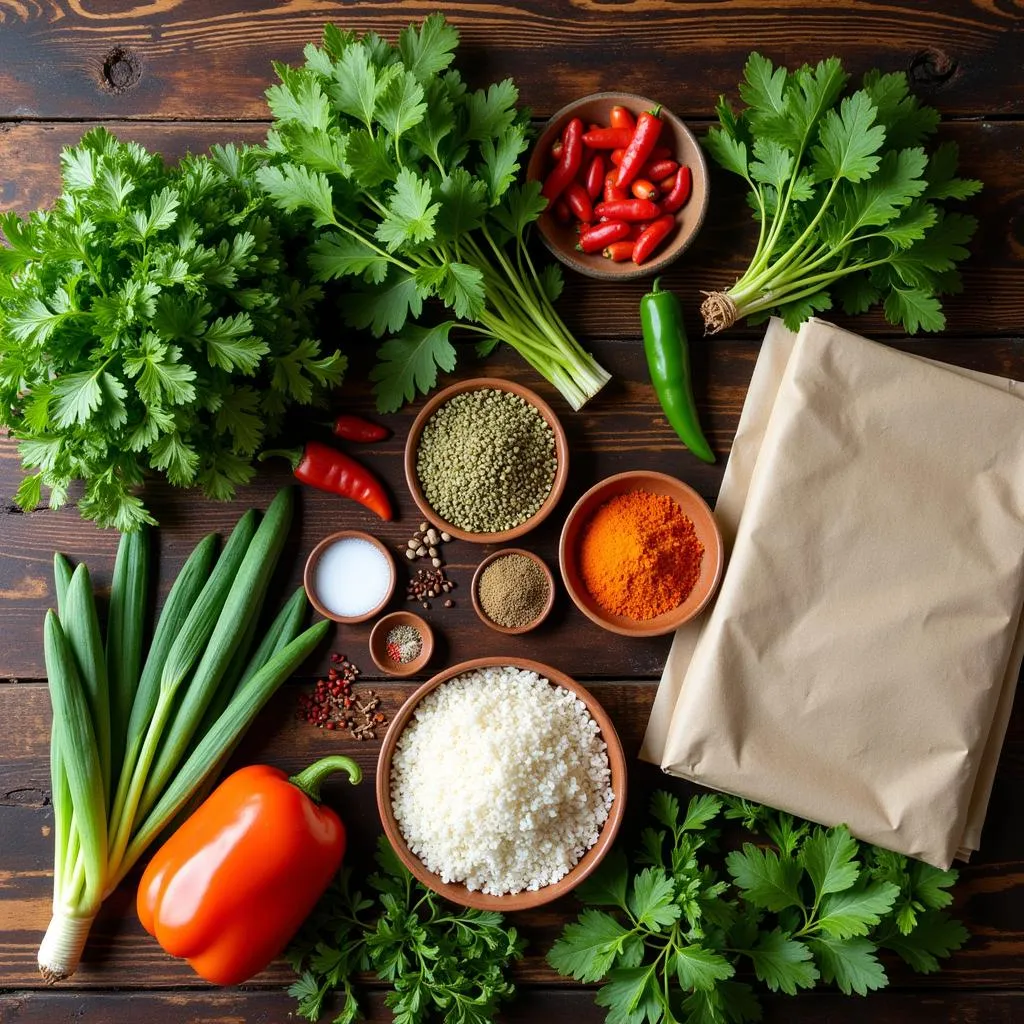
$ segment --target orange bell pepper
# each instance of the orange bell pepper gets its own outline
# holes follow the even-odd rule
[[[150,860],[136,895],[140,922],[170,955],[186,958],[195,971],[206,980],[221,985],[239,984],[261,971],[283,951],[339,868],[347,845],[344,824],[332,810],[319,804],[319,788],[325,776],[336,771],[347,771],[354,785],[362,779],[358,764],[345,756],[325,757],[291,779],[282,770],[264,765],[247,766],[226,778]]]

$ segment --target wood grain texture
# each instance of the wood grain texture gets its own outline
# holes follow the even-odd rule
[[[583,93],[612,87],[648,94],[653,66],[658,69],[659,99],[686,117],[709,112],[719,93],[733,93],[745,58],[754,46],[776,60],[796,64],[840,53],[855,76],[873,67],[908,71],[920,94],[949,114],[1012,114],[1024,111],[1024,82],[1019,72],[1020,31],[1024,16],[1014,0],[950,0],[926,5],[910,0],[837,0],[828,4],[783,0],[770,6],[751,0],[679,4],[642,0],[610,4],[596,0],[521,0],[515,3],[449,3],[444,10],[463,33],[458,65],[474,86],[514,75],[525,103],[544,116]],[[361,5],[310,0],[218,0],[217,4],[165,0],[111,5],[91,0],[0,0],[0,117],[76,119],[111,117],[226,119],[258,119],[265,116],[264,94],[272,60],[299,62],[304,44],[319,38],[323,23],[330,20],[357,31],[375,30],[393,39],[403,26],[435,9],[437,4]]]
[[[38,683],[4,687],[0,692],[8,734],[18,736],[17,743],[5,743],[0,764],[0,989],[34,988],[39,984],[34,958],[39,939],[49,917],[52,884],[48,763],[49,712],[46,688]],[[940,975],[924,977],[913,974],[894,958],[885,960],[894,986],[904,988],[1019,988],[1024,986],[1024,827],[1017,811],[1016,793],[1024,780],[1024,717],[1018,715],[1011,725],[979,854],[971,865],[962,866],[953,908],[975,937],[945,965]],[[268,761],[292,772],[331,752],[354,756],[367,774],[363,784],[354,789],[339,780],[327,782],[324,798],[341,812],[349,827],[351,846],[348,858],[360,871],[368,863],[379,825],[373,794],[374,769],[379,742],[355,742],[307,725],[295,718],[296,701],[305,684],[294,682],[278,693],[237,752],[233,765]],[[133,905],[137,869],[103,906],[73,986],[92,989],[107,988],[116,977],[119,985],[151,988],[204,986],[182,962],[167,958],[138,924]],[[637,836],[645,821],[650,791],[663,786],[685,797],[697,788],[666,776],[636,758],[655,691],[654,683],[621,681],[593,684],[593,692],[615,722],[628,758],[630,785],[622,837]],[[546,907],[513,916],[530,942],[529,953],[515,974],[525,984],[565,985],[543,962],[544,954],[578,906],[570,896]],[[375,686],[389,719],[414,686],[406,682]],[[289,970],[277,962],[254,981],[259,988],[288,982]]]
[[[969,337],[1024,334],[1024,121],[981,121],[944,125],[939,136],[956,142],[961,150],[962,173],[985,181],[984,192],[963,207],[979,218],[980,227],[971,245],[972,257],[963,265],[964,289],[961,294],[942,298],[948,316],[947,334]],[[705,227],[689,250],[668,271],[663,278],[683,299],[694,336],[699,332],[697,312],[703,291],[727,288],[742,274],[756,241],[756,229],[744,200],[745,183],[710,162],[712,179],[711,200]],[[0,125],[0,208],[24,212],[49,204],[59,192],[59,151],[79,139],[85,127],[79,124],[24,124]],[[558,307],[581,338],[625,338],[638,336],[637,303],[648,286],[642,281],[609,285],[574,274]],[[173,158],[203,150],[215,142],[259,142],[266,131],[262,124],[141,124],[119,121],[108,125],[121,138],[134,139]],[[827,315],[836,322],[873,337],[904,337],[904,332],[887,323],[879,308],[862,317],[848,318],[836,309]],[[732,337],[760,337],[764,328],[738,326],[711,343],[716,346]],[[707,121],[696,127],[703,136]]]
[[[0,1023],[5,1024],[43,1024],[84,1019],[90,1024],[124,1024],[139,1021],[172,1021],[177,1024],[276,1024],[286,1021],[294,1003],[283,993],[245,990],[209,991],[197,992],[135,993],[90,993],[87,1003],[75,992],[15,992],[0,996]],[[837,1015],[837,1006],[853,1005],[858,1013],[870,1014],[871,1024],[1018,1024],[1024,1017],[1024,993],[912,993],[887,991],[873,994],[866,1000],[840,1002],[825,994],[802,994],[797,1000],[784,996],[765,996],[763,1024],[837,1024],[841,1021],[865,1021],[867,1017]],[[521,989],[514,1002],[496,1017],[497,1024],[540,1024],[541,1020],[568,1024],[604,1024],[605,1012],[594,1004],[591,990],[567,991],[536,988]],[[368,1024],[391,1021],[381,992],[368,992],[363,1003]],[[323,1020],[330,1020],[328,1007]]]

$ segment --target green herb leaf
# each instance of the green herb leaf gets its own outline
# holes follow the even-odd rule
[[[852,938],[844,941],[826,938],[813,938],[808,940],[808,945],[814,955],[820,969],[822,979],[827,983],[835,983],[844,994],[866,995],[870,991],[883,988],[889,983],[884,969],[875,956],[875,947],[869,940],[862,938]]]
[[[561,974],[571,976],[581,982],[596,982],[604,977],[622,951],[624,943],[632,933],[608,914],[594,910],[585,910],[580,916],[578,922],[567,926],[559,940],[552,946],[547,958],[549,964]]]
[[[679,918],[681,911],[674,901],[674,883],[661,868],[647,868],[634,879],[632,890],[629,896],[627,906],[640,926],[649,928],[670,925]]]
[[[799,859],[813,882],[816,897],[819,901],[826,893],[841,892],[852,887],[860,874],[860,865],[856,858],[858,845],[844,826],[831,829],[815,829],[813,835],[804,842]]]
[[[681,987],[685,990],[693,989],[704,990],[713,989],[718,981],[730,978],[734,975],[736,969],[721,955],[697,945],[687,945],[676,950],[672,965]]]
[[[745,951],[752,962],[757,977],[766,984],[771,991],[780,991],[794,996],[799,988],[813,988],[819,974],[807,945],[791,938],[783,931],[776,929],[762,936],[755,948]]]
[[[448,373],[454,368],[456,357],[454,346],[449,342],[449,334],[456,325],[450,321],[428,328],[409,324],[401,334],[386,341],[378,350],[379,364],[371,371],[370,378],[376,382],[374,392],[378,411],[385,413],[395,411],[405,402],[413,399],[418,391],[425,394],[435,386],[438,368]]]
[[[870,927],[878,924],[882,916],[890,910],[899,892],[899,888],[888,882],[876,882],[869,885],[839,892],[832,892],[822,900],[818,925],[826,934],[838,939],[845,939],[855,936],[867,935]]]
[[[917,925],[909,935],[891,935],[882,940],[882,945],[894,951],[917,973],[932,973],[939,969],[938,958],[945,958],[964,944],[969,936],[963,925],[941,911],[929,911],[919,916]]]
[[[780,911],[792,906],[802,906],[798,886],[804,870],[799,862],[791,860],[781,860],[774,851],[761,849],[748,843],[743,845],[742,851],[731,851],[726,860],[727,869],[746,899],[756,906],[773,911]]]
[[[431,239],[434,234],[434,222],[440,204],[433,202],[433,192],[430,183],[420,178],[404,167],[398,174],[383,218],[374,235],[386,245],[390,252],[394,252],[408,243],[417,244]]]

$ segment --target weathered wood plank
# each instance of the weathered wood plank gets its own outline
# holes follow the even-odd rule
[[[616,88],[650,94],[685,115],[709,114],[719,93],[733,93],[751,48],[793,65],[839,53],[856,77],[873,67],[907,71],[921,94],[949,114],[1011,114],[1024,109],[1018,54],[1021,13],[1015,4],[948,0],[923,6],[910,0],[815,4],[793,0],[768,7],[751,0],[705,5],[658,4],[608,5],[597,0],[525,0],[514,5],[450,3],[444,9],[463,36],[458,65],[474,86],[514,75],[525,103],[544,115],[585,92]],[[90,5],[54,0],[31,4],[2,0],[0,14],[0,118],[85,118],[114,117],[252,119],[265,116],[263,93],[271,78],[271,60],[299,62],[304,44],[317,39],[327,19],[360,32],[373,29],[393,39],[401,28],[437,7],[417,2],[396,6],[230,0],[211,7],[160,0],[140,6]],[[657,68],[657,89],[652,88],[651,68]]]
[[[1024,274],[1020,273],[1024,242],[1024,121],[961,123],[943,126],[941,136],[957,142],[962,152],[963,173],[985,181],[984,193],[964,206],[979,218],[981,227],[971,245],[973,255],[964,266],[964,292],[944,299],[949,333],[970,337],[1024,332]],[[712,198],[706,225],[692,247],[664,274],[666,284],[676,290],[687,307],[691,333],[699,334],[697,313],[702,291],[727,288],[741,275],[756,240],[756,228],[749,216],[740,179],[712,165]],[[59,148],[77,142],[87,124],[0,124],[0,208],[24,212],[50,203],[59,190]],[[609,285],[573,274],[559,306],[571,328],[583,338],[632,338],[638,336],[637,304],[648,285],[644,282]],[[215,142],[256,142],[262,138],[266,126],[238,124],[143,124],[116,121],[108,126],[121,137],[135,139],[175,159],[188,151],[202,151]],[[888,324],[879,310],[851,319],[837,310],[829,317],[870,336],[905,337],[904,332]],[[733,337],[759,337],[763,329],[738,327],[711,343],[717,356],[719,343]]]
[[[797,1000],[784,996],[765,996],[763,1024],[862,1024],[867,1013],[874,1024],[1017,1024],[1024,1016],[1024,993],[959,992],[955,993],[883,991],[873,993],[865,1000],[828,993],[802,993]],[[98,992],[87,995],[89,1024],[117,1024],[142,1020],[155,1024],[276,1024],[287,1019],[296,1004],[285,993],[243,990],[149,993]],[[592,990],[520,989],[514,1001],[499,1013],[496,1024],[604,1024],[606,1011],[594,1004]],[[21,991],[0,995],[0,1021],[4,1024],[41,1024],[77,1020],[84,1011],[83,995],[74,991]],[[383,1024],[392,1020],[380,991],[371,991],[363,1001],[367,1024]],[[331,1011],[328,1005],[321,1020],[330,1020]]]
[[[52,884],[48,766],[49,709],[43,685],[6,686],[0,691],[7,737],[0,765],[0,989],[36,987],[35,951],[49,915]],[[894,985],[921,988],[999,988],[1024,986],[1024,825],[1019,816],[1016,795],[1024,779],[1024,715],[1015,716],[1001,762],[981,850],[974,863],[962,867],[953,908],[975,936],[967,947],[955,955],[937,977],[917,977],[897,962],[887,961]],[[293,772],[332,751],[356,756],[368,777],[356,790],[338,781],[325,787],[325,798],[341,811],[350,828],[350,860],[359,868],[369,862],[371,847],[380,828],[371,785],[379,742],[356,743],[299,722],[293,713],[300,684],[292,684],[278,694],[239,749],[234,763],[269,762]],[[99,990],[116,978],[122,987],[157,988],[200,984],[184,964],[166,958],[136,922],[133,903],[137,870],[106,904],[98,920],[75,985]],[[648,795],[654,788],[668,787],[683,795],[695,789],[635,760],[655,690],[654,683],[593,683],[593,690],[616,724],[628,756],[630,780],[627,815],[621,835],[629,842],[645,823]],[[524,983],[560,984],[542,958],[567,918],[576,913],[576,902],[570,896],[552,905],[515,917],[532,945],[517,974]],[[392,683],[376,687],[389,718],[412,688],[410,683]],[[260,987],[287,982],[289,970],[278,962],[257,979]]]

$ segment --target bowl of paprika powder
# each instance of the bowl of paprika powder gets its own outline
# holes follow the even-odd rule
[[[668,475],[650,471],[634,471],[610,476],[587,491],[571,510],[562,531],[559,550],[560,571],[571,599],[589,619],[606,630],[625,636],[648,637],[669,633],[701,612],[717,589],[725,565],[721,532],[707,503],[691,487]]]

